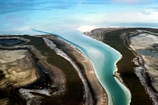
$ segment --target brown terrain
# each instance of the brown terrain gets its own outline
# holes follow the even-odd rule
[[[0,86],[1,84],[0,91],[0,104],[5,105],[21,105],[25,104],[30,105],[45,105],[43,104],[52,105],[53,102],[57,105],[63,103],[67,105],[79,104],[90,105],[94,104],[95,105],[107,105],[107,96],[105,91],[99,82],[96,76],[92,65],[88,58],[85,57],[78,49],[66,42],[62,40],[57,37],[50,35],[43,36],[37,36],[39,37],[31,36],[0,36],[0,62],[1,66],[0,75]],[[69,71],[64,71],[72,68],[68,65],[71,65],[73,70]],[[82,88],[83,86],[83,96],[82,92],[78,93]],[[63,63],[63,67],[59,67],[58,65],[62,65]],[[82,81],[82,85],[80,85],[80,81]],[[72,76],[70,72],[74,73]],[[57,59],[53,61],[51,59]],[[73,92],[75,89],[76,93]],[[68,97],[73,97],[72,99]],[[41,42],[37,42],[37,40]],[[80,97],[82,98],[80,101]],[[64,61],[66,64],[65,66]]]

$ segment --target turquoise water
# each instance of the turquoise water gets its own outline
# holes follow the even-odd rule
[[[113,74],[116,69],[116,68],[115,64],[117,60],[119,60],[121,56],[120,53],[119,53],[110,47],[98,41],[88,37],[80,33],[76,32],[76,34],[75,36],[71,35],[67,35],[66,37],[63,37],[68,40],[72,44],[81,50],[92,62],[95,69],[96,74],[104,88],[107,90],[109,98],[109,105],[112,105],[114,102],[114,105],[128,105],[130,102],[130,94],[128,90],[123,86],[119,83],[118,82],[113,76]]]

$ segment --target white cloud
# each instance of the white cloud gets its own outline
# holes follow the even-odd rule
[[[128,12],[130,11],[123,12],[107,13],[108,14],[104,13],[106,14],[100,13],[92,14],[87,16],[83,16],[79,18],[81,19],[83,19],[79,22],[85,25],[88,24],[92,26],[98,26],[98,27],[102,26],[106,27],[104,26],[110,26],[127,25],[127,26],[133,23],[134,26],[134,23],[138,23],[138,24],[142,23],[147,24],[158,23],[158,18],[157,20],[158,14],[158,12],[157,12],[150,10],[144,10],[145,14],[141,12],[143,11],[141,10],[139,11],[132,11]],[[81,27],[83,28],[79,27],[84,30],[85,29],[89,29],[86,27]]]
[[[150,3],[156,1],[154,0],[111,0],[115,3],[122,3],[129,4],[133,4],[146,3]]]
[[[93,26],[81,26],[77,29],[82,32],[87,32],[97,28],[99,27]]]

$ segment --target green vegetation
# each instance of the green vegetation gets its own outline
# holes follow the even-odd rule
[[[103,42],[109,45],[114,48],[118,51],[123,55],[123,58],[117,63],[118,69],[119,72],[123,80],[127,86],[130,90],[132,94],[132,96],[131,105],[152,105],[152,103],[151,99],[150,99],[148,94],[146,93],[144,88],[141,84],[138,78],[134,72],[134,69],[136,66],[132,61],[135,56],[134,55],[125,45],[123,41],[120,37],[121,34],[124,33],[128,33],[134,31],[136,31],[138,28],[132,28],[128,29],[122,29],[114,31],[107,33],[103,36]],[[144,28],[139,28],[140,30],[146,30],[154,32],[158,32],[158,30],[154,29]]]
[[[45,105],[52,105],[52,102],[55,105],[62,105],[60,104],[69,105],[80,105],[83,100],[83,93],[84,91],[82,82],[79,77],[76,71],[72,65],[66,60],[58,55],[45,44],[44,40],[40,37],[36,37],[24,35],[23,37],[27,39],[30,39],[30,42],[26,43],[28,45],[33,45],[36,49],[40,51],[42,55],[46,56],[47,58],[48,63],[53,65],[59,68],[63,71],[66,76],[66,88],[67,90],[65,94],[63,95],[56,96],[52,97],[47,97],[43,99],[42,104]]]

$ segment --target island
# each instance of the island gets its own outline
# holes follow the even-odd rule
[[[97,28],[92,30],[84,32],[84,34],[104,43],[105,43],[118,51],[122,54],[122,58],[117,63],[118,71],[114,73],[114,77],[118,78],[118,80],[124,84],[130,91],[132,96],[131,97],[131,105],[155,105],[158,103],[158,99],[157,95],[158,91],[158,80],[157,82],[158,74],[157,76],[158,70],[157,66],[158,58],[158,29],[146,28]]]
[[[0,35],[0,62],[1,66],[0,73],[0,104],[3,105],[52,105],[52,103],[56,105],[100,105],[107,105],[108,101],[106,92],[98,80],[94,71],[93,66],[90,61],[86,56],[82,54],[82,52],[75,47],[69,43],[62,40],[55,35],[50,35],[45,35],[32,36],[28,35]]]

